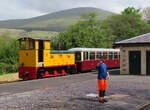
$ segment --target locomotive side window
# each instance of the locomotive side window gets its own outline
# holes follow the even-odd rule
[[[103,52],[103,55],[104,59],[107,59],[107,52]]]
[[[76,51],[75,56],[76,61],[81,61],[81,52],[77,52]]]
[[[35,41],[33,40],[29,40],[29,49],[35,49]]]
[[[103,53],[99,52],[97,54],[97,59],[101,59],[102,58],[102,54]]]
[[[83,59],[86,60],[88,60],[88,52],[85,52],[83,53],[84,55]]]
[[[109,59],[113,59],[113,52],[109,52]]]
[[[20,41],[20,49],[25,49],[25,44],[26,46],[25,40],[21,40],[23,41]]]
[[[116,51],[114,54],[114,59],[118,59],[118,53]]]
[[[91,52],[90,55],[90,60],[95,60],[95,52]]]

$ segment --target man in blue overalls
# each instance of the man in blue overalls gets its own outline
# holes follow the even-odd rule
[[[98,91],[99,99],[98,97],[99,102],[102,102],[103,103],[108,101],[104,99],[106,88],[107,90],[107,79],[110,79],[109,72],[107,70],[107,66],[104,62],[104,60],[101,60],[101,61],[98,67]]]

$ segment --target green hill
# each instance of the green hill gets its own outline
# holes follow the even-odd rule
[[[107,11],[95,8],[85,7],[83,8],[75,8],[61,11],[36,17],[28,19],[18,19],[14,20],[0,21],[0,28],[8,28],[19,29],[32,30],[40,30],[57,31],[63,31],[70,25],[75,23],[80,19],[80,15],[84,13],[88,13],[93,12],[97,13],[98,17],[99,20],[103,20],[107,18],[107,17],[112,15],[116,13],[114,13]]]
[[[50,38],[50,39],[54,37],[58,36],[59,32],[47,31],[43,31],[37,30],[27,31],[20,29],[0,29],[0,39],[3,38],[6,40],[10,40],[10,38],[14,38],[27,37],[37,37]]]

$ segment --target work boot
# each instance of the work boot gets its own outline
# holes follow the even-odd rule
[[[108,102],[108,100],[104,99],[103,100],[104,102]]]
[[[100,103],[104,103],[104,102],[103,98],[100,98],[99,96],[98,100]]]

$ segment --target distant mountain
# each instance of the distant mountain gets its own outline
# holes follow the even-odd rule
[[[107,18],[107,17],[112,15],[116,13],[114,13],[107,11],[96,8],[87,7],[84,7],[80,8],[76,8],[60,11],[49,14],[48,14],[41,16],[36,17],[27,19],[20,19],[12,20],[0,21],[0,28],[8,28],[19,29],[32,30],[40,30],[57,31],[63,31],[70,25],[75,23],[80,19],[80,15],[84,13],[88,13],[93,12],[97,13],[98,17],[99,20],[103,20]]]

